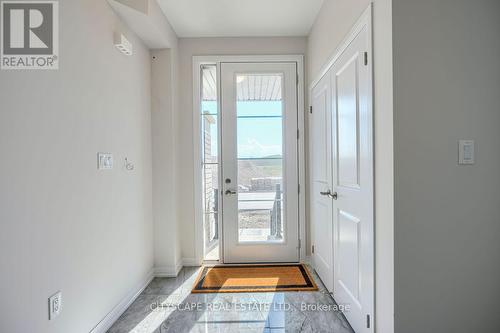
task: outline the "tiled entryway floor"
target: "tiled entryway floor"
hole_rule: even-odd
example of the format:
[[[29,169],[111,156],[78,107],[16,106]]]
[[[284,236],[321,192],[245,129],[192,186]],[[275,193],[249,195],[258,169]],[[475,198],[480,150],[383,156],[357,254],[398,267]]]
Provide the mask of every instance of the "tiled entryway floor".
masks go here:
[[[338,307],[314,272],[313,275],[320,290],[316,292],[291,292],[243,293],[191,294],[190,291],[200,268],[187,267],[182,269],[177,278],[155,278],[112,327],[107,333],[138,333],[227,332],[257,332],[261,333],[298,332],[353,333],[342,312],[338,311]]]

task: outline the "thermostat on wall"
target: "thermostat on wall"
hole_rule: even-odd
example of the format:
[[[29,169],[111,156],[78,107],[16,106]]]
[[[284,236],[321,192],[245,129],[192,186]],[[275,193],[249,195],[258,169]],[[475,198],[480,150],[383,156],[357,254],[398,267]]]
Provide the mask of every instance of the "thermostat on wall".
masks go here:
[[[111,153],[98,153],[98,169],[101,170],[109,170],[113,168],[113,157]]]
[[[474,141],[472,140],[459,140],[459,158],[458,163],[461,165],[467,165],[474,164],[475,162],[475,148]]]

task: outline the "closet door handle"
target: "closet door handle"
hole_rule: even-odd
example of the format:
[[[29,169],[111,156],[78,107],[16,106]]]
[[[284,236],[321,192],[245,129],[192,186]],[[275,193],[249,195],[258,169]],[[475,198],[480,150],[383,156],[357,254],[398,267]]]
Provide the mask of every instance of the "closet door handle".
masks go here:
[[[336,200],[338,199],[338,194],[337,192],[331,193],[331,191],[329,190],[325,192],[320,192],[320,194],[324,196],[328,196],[328,197],[333,199]]]

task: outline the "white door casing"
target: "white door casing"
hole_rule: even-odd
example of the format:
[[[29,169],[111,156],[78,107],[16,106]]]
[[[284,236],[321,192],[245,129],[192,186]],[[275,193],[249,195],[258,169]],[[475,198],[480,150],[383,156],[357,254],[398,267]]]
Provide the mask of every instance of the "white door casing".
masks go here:
[[[275,62],[277,63],[221,63],[221,77],[222,155],[222,187],[224,259],[224,263],[287,262],[298,262],[299,258],[298,189],[298,141],[297,134],[298,124],[297,91],[297,63]],[[283,113],[282,117],[283,171],[284,232],[282,241],[239,241],[239,216],[238,199],[240,195],[238,186],[237,115],[237,75],[276,75],[280,75],[282,79],[282,101]],[[226,184],[226,179],[231,181]]]

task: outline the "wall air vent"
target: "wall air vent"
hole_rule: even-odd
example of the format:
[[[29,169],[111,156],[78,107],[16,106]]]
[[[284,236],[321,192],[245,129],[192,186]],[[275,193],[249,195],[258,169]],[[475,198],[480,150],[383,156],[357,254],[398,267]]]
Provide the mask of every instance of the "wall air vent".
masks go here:
[[[132,45],[126,38],[122,33],[116,32],[114,34],[114,44],[117,49],[124,54],[130,57],[133,53],[133,47]]]

